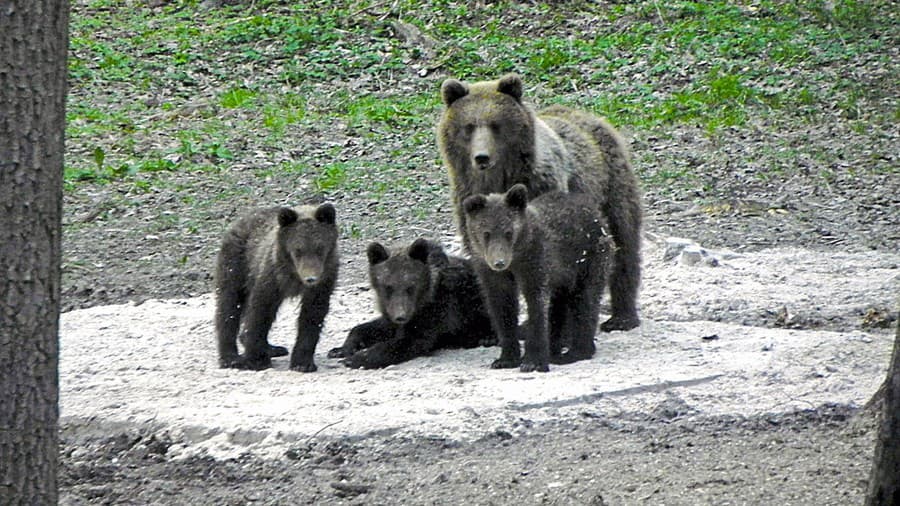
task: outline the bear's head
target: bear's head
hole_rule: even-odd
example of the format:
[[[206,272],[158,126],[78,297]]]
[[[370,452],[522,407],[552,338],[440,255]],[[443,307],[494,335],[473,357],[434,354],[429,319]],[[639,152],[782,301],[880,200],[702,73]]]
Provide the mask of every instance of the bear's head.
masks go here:
[[[278,246],[283,256],[289,259],[296,275],[303,285],[312,286],[321,281],[329,265],[334,259],[338,234],[335,209],[331,203],[324,203],[317,206],[303,206],[295,208],[283,207],[278,212]]]
[[[522,184],[515,184],[504,194],[477,194],[467,197],[463,202],[463,209],[466,216],[465,225],[465,232],[471,244],[474,253],[483,259],[491,270],[500,271],[506,270],[514,261],[516,247],[522,240],[526,228],[528,196],[526,187]]]
[[[469,84],[455,79],[447,79],[442,85],[442,98],[446,108],[439,129],[440,142],[445,155],[450,159],[453,166],[460,170],[491,171],[505,171],[518,170],[522,164],[528,165],[533,158],[534,148],[534,116],[522,102],[523,85],[520,76],[511,73],[495,81],[488,81]]]
[[[430,300],[435,270],[448,262],[447,257],[439,245],[421,238],[416,240],[407,248],[391,252],[381,244],[376,242],[370,244],[367,250],[371,286],[375,292],[379,311],[395,324],[402,325],[410,321],[417,311]]]

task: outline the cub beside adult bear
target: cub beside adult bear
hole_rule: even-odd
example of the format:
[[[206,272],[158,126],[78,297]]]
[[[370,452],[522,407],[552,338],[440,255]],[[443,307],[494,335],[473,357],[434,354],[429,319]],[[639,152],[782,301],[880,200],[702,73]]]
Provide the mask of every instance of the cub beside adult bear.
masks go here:
[[[336,282],[338,273],[337,230],[334,207],[329,202],[318,206],[278,207],[259,209],[237,220],[224,235],[217,261],[215,276],[217,303],[215,317],[220,367],[257,370],[271,367],[271,357],[288,354],[285,348],[268,344],[268,334],[283,299],[300,295],[302,299],[297,324],[297,338],[290,357],[290,369],[305,372],[316,371],[313,356]],[[238,354],[237,342],[239,331],[244,353]]]
[[[451,78],[442,84],[442,98],[446,108],[438,126],[438,143],[445,164],[449,171],[453,203],[460,232],[465,235],[467,217],[462,208],[463,199],[474,194],[503,193],[517,183],[525,185],[531,198],[550,191],[590,194],[608,221],[609,229],[616,246],[609,282],[612,316],[600,326],[604,331],[627,330],[640,325],[636,304],[640,278],[640,250],[642,213],[638,182],[633,172],[625,142],[612,126],[597,116],[556,105],[536,113],[522,101],[523,83],[518,75],[507,75],[497,80],[469,84]],[[471,240],[464,238],[466,249],[472,253]]]
[[[469,348],[497,343],[471,262],[464,258],[446,255],[440,245],[423,239],[417,239],[407,248],[398,248],[390,251],[378,242],[370,244],[367,250],[371,286],[374,291],[381,317],[353,328],[342,346],[329,351],[328,356],[332,358],[344,357],[344,364],[354,368],[379,368],[409,360],[442,348]]]
[[[591,358],[595,352],[594,337],[597,327],[599,305],[603,292],[611,241],[604,231],[604,219],[592,197],[587,194],[555,192],[544,193],[530,202],[526,185],[516,184],[504,194],[475,194],[462,201],[466,226],[465,235],[472,249],[476,268],[501,347],[501,356],[491,364],[493,368],[519,367],[524,372],[549,370],[549,362],[566,363]],[[517,327],[519,290],[526,300],[529,327],[526,333],[524,355],[520,355]],[[568,345],[568,351],[562,353],[563,345]]]

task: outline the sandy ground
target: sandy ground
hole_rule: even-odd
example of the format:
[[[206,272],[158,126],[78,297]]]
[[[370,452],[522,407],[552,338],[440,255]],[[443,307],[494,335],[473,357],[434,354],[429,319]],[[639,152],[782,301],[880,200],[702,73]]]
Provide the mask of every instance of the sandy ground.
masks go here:
[[[308,375],[289,371],[286,358],[276,359],[273,369],[256,373],[217,368],[212,322],[213,300],[210,295],[184,300],[153,300],[138,304],[103,306],[63,313],[61,320],[60,398],[62,423],[69,433],[89,437],[133,426],[159,431],[179,444],[167,453],[173,459],[205,455],[223,459],[246,453],[273,458],[312,436],[416,435],[463,441],[502,431],[517,435],[522,417],[535,421],[647,411],[670,405],[673,417],[779,413],[831,403],[860,405],[866,402],[884,378],[894,336],[887,330],[862,330],[859,320],[868,309],[896,309],[900,290],[900,254],[820,252],[798,249],[774,249],[739,255],[723,252],[671,255],[660,241],[647,243],[641,303],[643,325],[634,331],[597,335],[597,353],[592,360],[553,368],[546,374],[488,369],[499,349],[448,350],[379,371],[351,370],[324,356],[331,347],[341,344],[349,328],[374,316],[371,295],[363,286],[344,286],[337,291],[316,356],[319,371]],[[293,303],[286,303],[270,336],[270,342],[290,346],[294,340]]]

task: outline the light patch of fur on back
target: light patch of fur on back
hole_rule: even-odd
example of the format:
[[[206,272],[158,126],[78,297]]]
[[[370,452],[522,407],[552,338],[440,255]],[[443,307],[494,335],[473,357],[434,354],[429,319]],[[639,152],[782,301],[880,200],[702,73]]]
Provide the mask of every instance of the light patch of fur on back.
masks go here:
[[[561,137],[542,120],[534,115],[535,135],[535,155],[534,170],[548,180],[555,182],[556,189],[562,192],[568,192],[568,181],[571,175],[575,170],[572,163],[572,159]]]

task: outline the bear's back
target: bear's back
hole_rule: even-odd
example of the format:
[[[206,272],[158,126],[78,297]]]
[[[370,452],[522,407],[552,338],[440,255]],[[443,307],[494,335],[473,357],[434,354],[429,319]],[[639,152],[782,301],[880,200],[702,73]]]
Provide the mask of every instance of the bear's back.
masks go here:
[[[583,193],[548,192],[529,202],[528,211],[532,224],[540,229],[548,272],[574,272],[569,266],[576,266],[590,259],[608,256],[611,240],[607,233],[605,219],[593,197]]]

